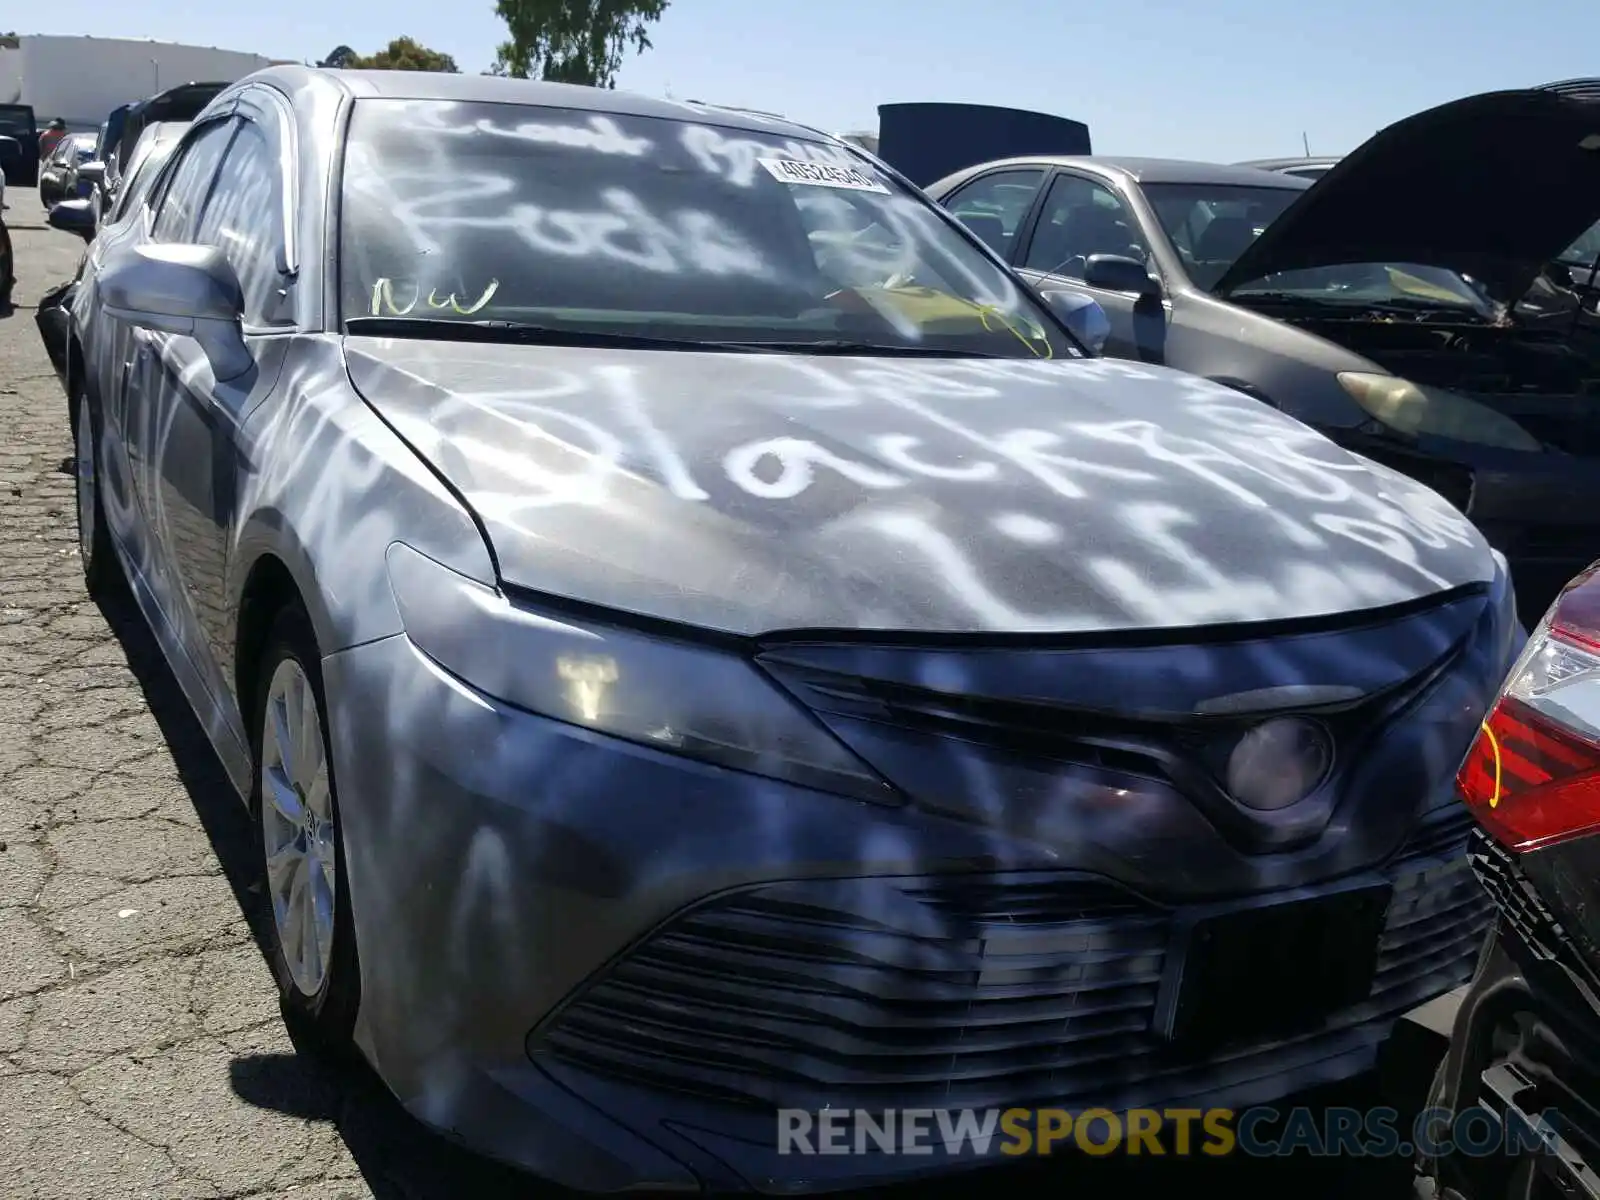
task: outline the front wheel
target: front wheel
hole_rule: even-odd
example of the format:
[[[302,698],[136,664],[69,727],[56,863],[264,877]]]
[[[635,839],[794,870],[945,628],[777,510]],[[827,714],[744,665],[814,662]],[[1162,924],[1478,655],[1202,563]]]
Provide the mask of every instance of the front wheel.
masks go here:
[[[14,256],[12,243],[8,228],[0,220],[0,312],[10,308],[14,281]]]
[[[115,585],[119,570],[106,521],[99,485],[99,427],[86,391],[80,388],[75,404],[75,446],[74,469],[78,535],[81,564],[86,587],[91,596],[101,595]]]
[[[331,756],[319,655],[309,620],[298,606],[281,612],[273,626],[261,664],[254,731],[255,773],[252,804],[258,827],[261,878],[272,916],[269,954],[286,1019],[315,1040],[319,1049],[338,1054],[348,1049],[359,997],[359,970],[346,879],[345,856]]]

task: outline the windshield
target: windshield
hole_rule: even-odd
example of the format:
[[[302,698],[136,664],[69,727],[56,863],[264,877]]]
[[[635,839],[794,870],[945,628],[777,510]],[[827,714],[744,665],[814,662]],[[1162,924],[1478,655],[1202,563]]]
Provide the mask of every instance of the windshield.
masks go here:
[[[0,135],[18,138],[32,135],[35,131],[35,116],[30,106],[0,105]]]
[[[1559,256],[1558,261],[1566,265],[1592,268],[1600,258],[1600,222],[1589,228],[1577,241]]]
[[[904,351],[1048,358],[1078,354],[1070,340],[1011,277],[933,208],[839,144],[762,134],[681,120],[500,104],[361,100],[354,111],[347,145],[340,233],[341,292],[344,318],[414,316],[469,321],[508,321],[574,331],[702,342],[852,343]]]
[[[1208,186],[1188,184],[1146,184],[1143,189],[1171,243],[1195,284],[1209,291],[1260,234],[1302,194],[1301,189],[1248,186]],[[1355,263],[1271,274],[1230,290],[1230,298],[1274,297],[1303,302],[1356,307],[1455,308],[1488,318],[1497,312],[1495,304],[1459,274],[1445,269],[1406,263]]]
[[[1182,183],[1160,184],[1143,184],[1143,191],[1165,233],[1194,284],[1209,290],[1269,223],[1277,218],[1303,191],[1297,187],[1204,185]]]

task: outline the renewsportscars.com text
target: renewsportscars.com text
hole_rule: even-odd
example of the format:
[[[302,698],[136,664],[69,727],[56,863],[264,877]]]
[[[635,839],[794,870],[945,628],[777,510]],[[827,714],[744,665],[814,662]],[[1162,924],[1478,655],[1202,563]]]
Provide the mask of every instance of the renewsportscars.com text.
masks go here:
[[[1238,1111],[1226,1109],[1141,1109],[1118,1113],[1105,1109],[1024,1109],[778,1110],[777,1147],[783,1155],[901,1154],[957,1157],[1040,1156],[1071,1151],[1100,1156],[1119,1154],[1158,1156],[1411,1156],[1420,1151],[1436,1157],[1530,1153],[1549,1144],[1554,1134],[1547,1119],[1504,1125],[1489,1109],[1427,1109],[1409,1120],[1393,1108],[1276,1108],[1264,1106]]]

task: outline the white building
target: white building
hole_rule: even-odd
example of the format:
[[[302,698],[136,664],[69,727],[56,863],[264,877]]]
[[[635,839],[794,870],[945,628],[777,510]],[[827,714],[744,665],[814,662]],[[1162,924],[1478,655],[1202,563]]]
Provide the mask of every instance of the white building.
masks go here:
[[[187,82],[231,82],[276,61],[257,54],[149,40],[24,34],[15,48],[0,48],[0,104],[31,104],[39,126],[59,116],[73,129],[96,130],[114,108]]]

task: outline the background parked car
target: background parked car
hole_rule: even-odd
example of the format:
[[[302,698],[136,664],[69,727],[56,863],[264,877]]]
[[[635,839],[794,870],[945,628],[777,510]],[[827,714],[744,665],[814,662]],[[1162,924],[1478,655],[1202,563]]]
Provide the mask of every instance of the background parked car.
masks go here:
[[[9,311],[14,284],[14,253],[10,235],[5,218],[5,183],[0,179],[0,311]]]
[[[93,160],[80,168],[79,176],[88,181],[92,217],[97,226],[114,204],[135,147],[146,128],[154,123],[189,123],[227,84],[190,82],[167,90],[132,104],[120,106],[109,114],[100,131]]]
[[[1599,562],[1571,583],[1535,630],[1459,773],[1460,794],[1479,822],[1471,854],[1475,870],[1500,916],[1456,1014],[1453,1037],[1429,1103],[1460,1113],[1482,1106],[1518,1139],[1522,1155],[1421,1155],[1421,1170],[1443,1187],[1435,1195],[1473,1200],[1600,1196],[1600,796],[1600,566]]]
[[[52,226],[91,240],[104,230],[108,245],[115,245],[122,236],[125,217],[142,211],[143,199],[189,123],[167,122],[147,126],[132,153],[122,188],[102,224],[86,209],[92,201],[78,200],[63,202],[53,208],[47,218]],[[46,292],[40,299],[35,317],[45,349],[59,377],[70,394],[74,386],[68,378],[71,306],[84,270],[87,249],[73,277]]]
[[[65,199],[76,197],[81,193],[77,170],[78,166],[93,159],[95,136],[87,134],[67,134],[58,144],[40,167],[38,189],[40,202],[47,209]],[[81,194],[87,196],[87,186],[83,185]]]
[[[412,1112],[479,1149],[587,1190],[832,1188],[929,1170],[916,1156],[780,1156],[772,1143],[773,1107],[1262,1104],[1369,1068],[1395,1016],[1467,977],[1488,905],[1466,871],[1452,775],[1518,643],[1505,566],[1463,517],[1429,491],[1235,391],[1176,372],[1089,358],[1046,304],[902,178],[835,139],[775,118],[527,80],[278,67],[227,90],[182,139],[141,216],[102,229],[85,269],[68,347],[81,557],[92,590],[128,584],[254,821],[274,972],[289,1019],[323,1045],[359,1045]],[[530,209],[576,215],[560,238],[513,236]]]
[[[1262,170],[1277,172],[1311,180],[1319,179],[1335,166],[1339,160],[1338,155],[1329,157],[1300,157],[1254,160],[1243,162],[1236,165]]]
[[[959,172],[928,189],[1040,285],[1073,287],[1097,299],[1112,321],[1106,353],[1176,367],[1230,385],[1309,422],[1341,444],[1420,479],[1462,508],[1509,558],[1527,624],[1537,620],[1561,585],[1600,551],[1600,414],[1589,399],[1600,386],[1600,328],[1544,301],[1521,303],[1555,257],[1600,216],[1600,157],[1581,147],[1600,117],[1600,105],[1535,88],[1468,98],[1412,117],[1380,133],[1316,181],[1243,167],[1102,158],[1013,159]]]
[[[106,123],[107,145],[100,160],[106,165],[98,174],[104,179],[100,210],[104,212],[114,198],[134,147],[147,126],[154,123],[192,121],[227,84],[216,82],[189,82],[166,90],[112,113]]]
[[[3,191],[8,176],[17,174],[21,163],[21,146],[15,137],[0,135],[0,191]]]
[[[34,111],[31,106],[18,104],[0,104],[0,135],[13,139],[17,144],[17,156],[0,158],[0,165],[4,170],[5,181],[12,186],[33,187],[37,185],[39,162],[38,131]]]

